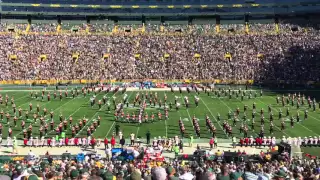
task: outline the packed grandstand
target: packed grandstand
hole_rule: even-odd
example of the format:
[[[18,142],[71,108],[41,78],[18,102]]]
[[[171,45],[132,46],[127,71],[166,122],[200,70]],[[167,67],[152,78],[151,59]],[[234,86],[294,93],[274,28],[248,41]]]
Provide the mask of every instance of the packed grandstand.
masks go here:
[[[319,32],[316,28],[307,28],[299,27],[298,32],[290,29],[295,25],[281,24],[283,30],[281,34],[268,33],[268,29],[275,24],[256,24],[251,26],[254,33],[258,28],[262,33],[216,34],[212,26],[194,26],[187,28],[185,32],[174,34],[164,33],[155,35],[151,34],[129,35],[124,33],[111,35],[102,35],[73,33],[63,34],[23,34],[19,35],[5,34],[0,36],[1,46],[1,57],[2,69],[1,80],[60,79],[68,80],[75,79],[190,79],[253,80],[257,82],[272,81],[276,82],[280,80],[300,83],[319,80],[318,72]],[[41,29],[41,32],[52,32],[51,26],[39,25],[34,29]],[[238,32],[244,32],[244,27]],[[45,57],[39,61],[41,55]],[[90,26],[95,30],[95,26]],[[227,58],[228,53],[231,57]]]

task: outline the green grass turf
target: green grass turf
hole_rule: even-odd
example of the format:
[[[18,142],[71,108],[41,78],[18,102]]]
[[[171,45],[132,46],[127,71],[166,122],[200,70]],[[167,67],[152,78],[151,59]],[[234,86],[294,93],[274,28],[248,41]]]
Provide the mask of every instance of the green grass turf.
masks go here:
[[[152,136],[163,136],[172,137],[176,135],[180,135],[178,121],[180,117],[183,119],[186,130],[186,137],[194,133],[191,118],[195,115],[199,120],[201,132],[201,139],[209,138],[211,135],[207,130],[205,123],[205,115],[207,114],[217,129],[218,138],[226,139],[228,138],[222,129],[222,122],[226,119],[229,110],[234,111],[238,106],[240,109],[240,117],[242,118],[244,104],[248,105],[247,119],[251,119],[252,105],[255,101],[257,108],[256,118],[256,123],[254,131],[250,129],[249,135],[256,136],[260,129],[260,109],[263,108],[265,113],[265,135],[269,137],[269,117],[267,109],[267,105],[271,104],[274,116],[275,131],[273,135],[280,138],[284,135],[293,137],[300,136],[319,136],[320,132],[318,126],[320,122],[319,108],[314,112],[310,108],[308,120],[303,121],[303,110],[308,108],[306,105],[300,108],[300,115],[301,123],[295,123],[294,129],[290,127],[289,121],[286,122],[286,130],[280,131],[280,122],[278,119],[278,110],[282,109],[284,117],[288,106],[290,109],[290,114],[296,117],[297,108],[287,104],[286,108],[276,104],[276,92],[270,91],[264,92],[262,97],[258,96],[257,98],[248,99],[247,97],[242,101],[234,96],[230,99],[223,96],[218,99],[213,93],[209,96],[202,91],[199,96],[200,98],[199,107],[195,107],[194,102],[195,93],[180,92],[170,92],[158,91],[158,98],[163,100],[165,92],[169,101],[174,102],[174,96],[182,97],[179,100],[182,106],[178,112],[174,109],[169,111],[169,120],[157,121],[153,123],[143,123],[139,125],[135,123],[118,122],[123,135],[128,138],[130,133],[134,133],[138,136],[145,138],[146,131],[150,131]],[[33,112],[29,114],[30,120],[36,110],[36,105],[39,104],[41,108],[41,114],[44,107],[48,109],[48,114],[53,109],[54,115],[55,126],[59,121],[59,115],[60,113],[65,117],[73,116],[73,124],[77,123],[77,121],[85,116],[89,120],[87,124],[90,125],[97,116],[101,116],[101,126],[92,134],[96,137],[110,137],[114,132],[115,123],[114,118],[114,111],[106,112],[107,107],[103,106],[99,111],[97,104],[92,109],[89,103],[89,99],[92,95],[87,95],[86,99],[82,94],[74,99],[70,98],[65,98],[61,101],[51,96],[51,101],[44,100],[36,99],[30,97],[30,92],[18,91],[0,92],[4,98],[7,93],[10,99],[13,95],[17,109],[20,107],[25,110],[29,109],[29,103],[33,103]],[[130,108],[124,107],[125,116],[129,112],[137,111],[138,107],[132,108],[133,100],[137,92],[127,92],[130,104]],[[18,126],[13,128],[13,135],[22,138],[22,134],[21,121],[24,116],[18,119]],[[156,108],[147,106],[147,111],[150,117],[153,112],[156,118],[159,110],[164,114],[163,109],[156,106]],[[0,108],[12,115],[11,122],[13,118],[13,112],[10,103],[7,108],[3,103]],[[186,109],[183,104],[183,96],[188,96],[191,104],[190,108]],[[33,124],[33,136],[39,136],[39,122]],[[240,121],[233,128],[233,133],[238,137],[244,136],[239,133]],[[123,95],[120,91],[115,95],[111,91],[107,96],[116,96],[117,101],[123,100]],[[2,138],[5,138],[8,133],[7,129],[9,125],[4,125]],[[77,135],[77,136],[86,136],[86,126]],[[216,118],[219,112],[222,120],[219,123]],[[97,94],[97,99],[101,99],[104,93]],[[56,133],[50,130],[48,136],[52,136]],[[67,135],[71,135],[70,129],[67,129]],[[286,95],[288,91],[280,91]],[[50,122],[49,118],[46,118],[48,123]],[[250,121],[245,122],[250,125]],[[41,89],[36,90],[40,93]],[[232,124],[232,120],[228,121]],[[311,91],[306,93],[312,93]]]

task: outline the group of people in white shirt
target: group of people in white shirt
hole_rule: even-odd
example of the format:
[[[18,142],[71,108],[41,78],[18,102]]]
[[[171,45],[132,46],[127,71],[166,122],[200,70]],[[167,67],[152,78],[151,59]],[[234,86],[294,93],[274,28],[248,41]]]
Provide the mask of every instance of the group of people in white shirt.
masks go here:
[[[303,137],[292,137],[294,138],[288,137],[286,138],[284,135],[281,140],[281,142],[291,144],[289,145],[304,146],[320,146],[320,136],[318,137],[316,136],[312,137],[312,136],[301,138]]]
[[[89,137],[75,138],[62,138],[56,139],[55,137],[49,138],[41,137],[43,138],[34,137],[36,138],[31,137],[30,139],[24,139],[23,141],[23,145],[26,147],[39,147],[48,146],[53,147],[72,146],[91,146],[92,139],[91,136],[87,136]],[[95,145],[99,147],[103,142],[103,140],[101,139],[96,139],[96,143]]]

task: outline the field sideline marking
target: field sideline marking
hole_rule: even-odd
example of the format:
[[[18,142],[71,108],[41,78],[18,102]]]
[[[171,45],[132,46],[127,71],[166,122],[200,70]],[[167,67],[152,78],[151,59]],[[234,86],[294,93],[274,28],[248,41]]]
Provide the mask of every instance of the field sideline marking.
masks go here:
[[[320,135],[316,133],[305,126],[300,123],[296,123],[300,125],[309,131],[315,134]],[[290,137],[288,134],[283,131],[280,130],[281,129],[276,126],[277,128],[278,129],[282,132],[286,135]],[[259,99],[257,100],[259,101],[265,105],[268,105]],[[270,105],[271,109],[275,109],[276,112],[280,112],[275,108],[274,108],[271,106]]]
[[[215,117],[212,112],[207,105],[202,99],[201,97],[200,99],[209,111],[210,113],[213,117],[221,129],[224,133],[229,140],[230,138],[224,130],[220,123]]]

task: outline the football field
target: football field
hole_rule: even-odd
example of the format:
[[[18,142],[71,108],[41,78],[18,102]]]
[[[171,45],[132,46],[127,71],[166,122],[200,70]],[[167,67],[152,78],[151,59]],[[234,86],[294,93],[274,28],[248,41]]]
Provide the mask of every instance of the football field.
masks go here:
[[[26,121],[26,128],[31,123],[33,127],[32,132],[33,137],[39,136],[39,130],[40,124],[39,117],[33,122],[33,115],[36,111],[36,106],[40,105],[40,111],[39,115],[43,115],[43,107],[48,110],[48,115],[52,110],[54,114],[55,128],[59,123],[59,117],[60,113],[64,118],[74,117],[72,122],[73,126],[85,117],[87,120],[86,126],[80,129],[76,136],[81,137],[86,136],[87,129],[100,115],[101,119],[101,124],[93,134],[93,136],[101,138],[110,137],[114,134],[116,126],[119,126],[125,138],[129,138],[129,134],[134,133],[138,137],[145,138],[147,131],[150,131],[152,137],[173,137],[180,134],[179,124],[178,122],[181,117],[186,129],[185,137],[189,137],[192,134],[195,138],[195,134],[192,123],[192,119],[195,115],[199,122],[201,139],[206,139],[211,137],[211,133],[207,130],[205,119],[207,114],[217,130],[217,136],[221,139],[230,139],[222,129],[224,119],[228,121],[233,126],[233,114],[238,107],[240,110],[239,120],[233,128],[233,134],[237,137],[244,137],[239,131],[241,123],[247,124],[249,129],[248,134],[253,136],[257,136],[261,129],[260,116],[260,110],[264,108],[265,126],[265,136],[275,136],[280,139],[282,136],[291,137],[320,136],[320,110],[317,103],[316,111],[308,107],[307,101],[297,109],[296,105],[286,104],[285,107],[276,103],[276,96],[284,94],[299,92],[299,91],[279,91],[277,95],[274,91],[264,90],[262,96],[260,96],[260,89],[247,90],[243,100],[239,97],[236,97],[235,93],[231,93],[231,97],[227,94],[221,93],[220,97],[214,92],[207,93],[203,92],[197,93],[193,91],[189,93],[184,90],[181,94],[177,88],[174,92],[154,89],[150,90],[140,90],[139,92],[144,94],[148,91],[152,92],[154,96],[156,92],[158,97],[162,102],[161,108],[158,103],[149,105],[148,100],[145,112],[149,115],[149,122],[142,122],[141,124],[125,120],[127,113],[138,115],[139,109],[139,105],[134,106],[133,102],[139,90],[134,90],[123,93],[121,90],[116,93],[112,91],[108,93],[104,92],[97,93],[96,97],[97,101],[105,95],[109,97],[111,111],[107,111],[108,107],[103,104],[100,110],[98,105],[90,106],[90,98],[94,93],[88,94],[85,98],[82,93],[74,98],[64,96],[64,87],[62,100],[53,98],[53,88],[47,88],[47,91],[51,91],[51,100],[47,102],[47,96],[45,95],[43,101],[40,97],[36,98],[30,96],[30,91],[37,92],[41,95],[42,88],[3,88],[0,92],[4,100],[7,93],[9,101],[8,107],[3,102],[0,106],[3,112],[11,115],[9,124],[4,116],[2,134],[2,138],[6,138],[8,134],[8,129],[10,125],[13,130],[13,135],[20,139],[23,138],[23,130],[21,126],[22,119]],[[114,97],[117,104],[123,101],[124,94],[127,94],[129,104],[124,104],[124,117],[115,122],[113,99]],[[173,105],[176,97],[181,106],[177,111],[174,106],[169,111],[169,118],[164,121],[164,96],[167,95],[167,107],[170,101]],[[14,97],[14,102],[17,108],[23,108],[22,117],[18,117],[17,126],[13,126],[13,110],[10,103],[11,97]],[[268,105],[272,106],[271,107],[274,119],[274,134],[269,134],[269,120]],[[254,129],[251,129],[252,120],[251,116],[254,102],[256,105],[256,113]],[[283,119],[286,123],[285,130],[281,131],[281,122],[278,117],[278,113],[282,109]],[[319,91],[300,91],[300,94],[310,95],[312,99]],[[30,102],[33,106],[33,110],[29,114],[29,120],[26,120],[24,113],[29,110]],[[186,108],[183,100],[186,95],[189,99],[190,103],[190,107]],[[66,135],[71,137],[71,129],[68,121],[68,127],[66,131]],[[295,120],[294,127],[290,127],[290,118],[292,115]],[[197,108],[194,103],[195,96],[199,97],[199,105]],[[56,132],[49,129],[47,137],[54,136]],[[243,121],[244,107],[247,104],[246,119]],[[308,118],[304,121],[304,110],[308,109]],[[46,124],[51,122],[50,114],[45,117]],[[298,111],[300,114],[300,122],[296,123],[296,118]],[[232,119],[227,120],[229,111],[232,112]],[[150,122],[150,118],[153,113],[155,117],[154,122]],[[163,120],[158,120],[158,113],[162,114]],[[238,91],[239,87],[232,87],[231,91]],[[287,108],[289,108],[289,116],[286,116]],[[248,98],[251,90],[252,97]],[[220,122],[218,119],[218,114],[220,114]],[[73,87],[68,87],[69,92]]]

